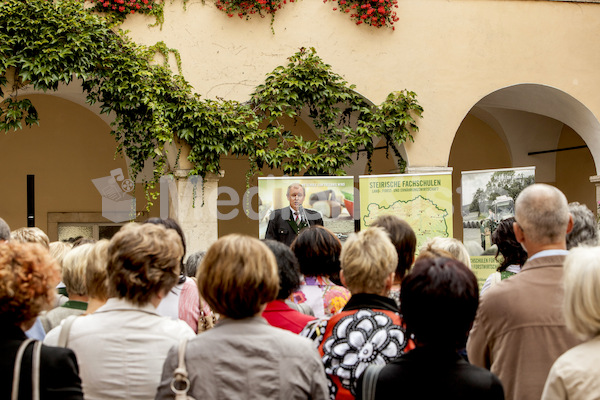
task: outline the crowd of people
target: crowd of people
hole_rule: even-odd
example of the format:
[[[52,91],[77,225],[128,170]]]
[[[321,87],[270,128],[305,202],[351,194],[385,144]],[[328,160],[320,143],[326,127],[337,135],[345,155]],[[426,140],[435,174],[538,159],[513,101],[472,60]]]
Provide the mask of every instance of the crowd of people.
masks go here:
[[[0,399],[328,399],[332,400],[413,398],[543,400],[599,398],[600,394],[600,252],[596,219],[588,208],[577,203],[568,204],[564,194],[552,186],[537,183],[522,190],[515,203],[515,216],[500,222],[492,235],[500,267],[486,281],[481,293],[465,247],[456,239],[434,237],[417,250],[416,234],[407,222],[393,215],[381,216],[372,226],[348,237],[344,243],[301,206],[304,189],[296,184],[289,187],[289,222],[279,212],[266,241],[236,234],[221,237],[205,252],[187,252],[185,235],[175,220],[155,218],[125,225],[109,240],[78,239],[51,243],[39,228],[20,228],[12,231],[0,217],[0,370]]]

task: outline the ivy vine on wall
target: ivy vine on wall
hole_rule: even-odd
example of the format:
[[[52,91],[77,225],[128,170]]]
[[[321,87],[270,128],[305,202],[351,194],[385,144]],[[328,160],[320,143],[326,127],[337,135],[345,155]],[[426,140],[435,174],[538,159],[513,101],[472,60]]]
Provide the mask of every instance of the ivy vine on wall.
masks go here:
[[[221,157],[226,155],[247,156],[250,163],[248,177],[264,167],[281,168],[286,174],[341,175],[359,150],[366,152],[370,163],[374,150],[373,143],[383,139],[398,158],[400,170],[405,165],[397,146],[410,139],[418,128],[415,119],[423,113],[414,93],[408,91],[394,92],[378,107],[368,103],[349,84],[318,57],[314,49],[303,49],[289,58],[289,64],[276,68],[254,92],[249,102],[201,99],[182,75],[172,73],[166,64],[152,62],[157,54],[167,55],[171,50],[162,42],[150,48],[135,44],[121,32],[115,33],[106,19],[85,9],[80,1],[0,0],[0,100],[0,131],[16,130],[39,121],[33,103],[19,95],[24,85],[45,91],[57,90],[59,84],[79,79],[88,102],[100,104],[101,112],[113,114],[112,133],[117,141],[117,152],[124,152],[130,160],[130,169],[134,176],[141,171],[148,159],[154,161],[154,179],[146,184],[151,188],[162,174],[169,173],[164,145],[175,140],[184,142],[190,146],[189,160],[193,165],[190,175],[219,174]],[[304,109],[318,131],[317,140],[308,140],[294,134],[292,128],[282,123],[282,117],[299,118]]]

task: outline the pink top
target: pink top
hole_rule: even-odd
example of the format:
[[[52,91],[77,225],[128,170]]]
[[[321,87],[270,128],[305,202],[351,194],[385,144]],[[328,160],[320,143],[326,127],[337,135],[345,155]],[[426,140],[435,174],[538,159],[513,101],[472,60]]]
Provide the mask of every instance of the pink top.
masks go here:
[[[295,292],[290,296],[290,300],[297,304],[305,303],[309,305],[313,310],[315,317],[319,318],[330,317],[341,311],[351,297],[351,293],[347,288],[337,285],[327,277],[323,276],[306,276],[301,279],[301,284],[299,290]]]
[[[213,314],[211,309],[205,301],[200,301],[199,291],[196,283],[192,278],[187,278],[183,285],[179,299],[178,306],[178,315],[179,319],[183,320],[198,334],[198,321],[200,313],[200,304],[202,304],[202,309],[207,317]]]

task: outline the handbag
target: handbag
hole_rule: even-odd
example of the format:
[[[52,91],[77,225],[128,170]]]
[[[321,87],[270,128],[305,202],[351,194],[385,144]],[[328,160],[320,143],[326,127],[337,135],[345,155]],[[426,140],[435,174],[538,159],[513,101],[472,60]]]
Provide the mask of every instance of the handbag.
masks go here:
[[[39,384],[40,378],[41,341],[35,341],[32,354],[32,400],[40,400],[40,388]],[[21,370],[22,358],[26,348],[33,339],[30,338],[24,341],[20,346],[16,354],[14,367],[11,400],[18,400],[19,394],[20,374]]]
[[[205,301],[200,297],[200,312],[198,320],[198,326],[197,333],[201,333],[214,327],[214,326],[217,321],[217,317],[215,314],[211,314],[207,315],[204,311],[204,307]]]
[[[178,367],[174,370],[173,375],[170,386],[171,389],[175,395],[174,400],[196,400],[192,397],[187,395],[190,388],[190,382],[188,378],[188,374],[185,363],[185,351],[187,343],[187,339],[182,339],[179,344],[178,355]]]

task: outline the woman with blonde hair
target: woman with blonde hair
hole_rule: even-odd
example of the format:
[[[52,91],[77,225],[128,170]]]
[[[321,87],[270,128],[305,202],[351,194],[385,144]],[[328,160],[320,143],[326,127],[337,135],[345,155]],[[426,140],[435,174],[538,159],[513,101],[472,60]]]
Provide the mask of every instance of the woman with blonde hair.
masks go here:
[[[87,309],[88,296],[86,282],[86,261],[88,254],[92,248],[92,244],[85,244],[70,250],[63,259],[62,278],[66,288],[68,297],[68,301],[40,317],[44,329],[47,333],[60,324],[63,320],[72,315],[77,316],[83,314]]]
[[[279,277],[275,257],[265,244],[254,238],[233,233],[219,239],[209,249],[198,269],[197,279],[200,293],[212,309],[222,316],[214,328],[203,333],[187,343],[184,358],[190,384],[188,394],[196,399],[239,399],[243,398],[264,399],[324,399],[328,397],[327,383],[320,358],[311,342],[288,331],[271,326],[260,316],[267,303],[275,299],[279,290]],[[175,370],[181,371],[177,345],[171,349],[165,362],[161,382],[155,399],[175,399],[175,394],[171,386]]]
[[[369,365],[385,365],[415,346],[406,331],[396,303],[388,295],[394,281],[394,277],[398,262],[398,255],[386,231],[378,227],[371,227],[347,238],[341,253],[341,280],[353,295],[340,313],[330,318],[309,322],[300,335],[311,338],[319,349],[326,372],[330,380],[330,398],[340,400],[355,399],[357,380]]]
[[[566,399],[573,400],[599,398],[600,388],[600,333],[600,247],[577,247],[571,249],[565,260],[563,268],[564,272],[563,282],[564,288],[563,311],[567,328],[585,342],[567,351],[556,360],[548,375],[542,396],[542,400],[553,400]]]
[[[18,390],[18,399],[33,399],[32,376],[35,369],[34,365],[35,349],[40,343],[30,344],[24,332],[32,326],[39,312],[50,307],[55,298],[55,286],[60,278],[57,262],[40,245],[8,242],[0,245],[0,327],[0,398],[9,399]],[[70,349],[41,346],[39,356],[39,399],[49,399],[82,400],[83,396],[76,357]],[[13,377],[18,351],[21,347],[24,351],[18,377]]]
[[[430,254],[436,257],[445,257],[449,254],[453,258],[461,262],[471,270],[471,263],[469,254],[463,243],[453,238],[435,237],[428,240],[421,248],[419,253]]]
[[[88,254],[86,261],[86,274],[85,278],[88,295],[88,306],[85,314],[90,314],[94,312],[103,305],[105,304],[109,296],[108,277],[107,262],[108,264],[108,248],[110,243],[107,239],[103,239],[93,244]]]

